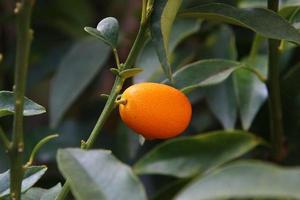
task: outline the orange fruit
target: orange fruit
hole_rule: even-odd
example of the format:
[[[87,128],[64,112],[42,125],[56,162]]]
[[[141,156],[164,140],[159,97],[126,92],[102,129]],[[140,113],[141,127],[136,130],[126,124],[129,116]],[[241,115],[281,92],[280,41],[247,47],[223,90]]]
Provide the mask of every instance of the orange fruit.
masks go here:
[[[191,105],[187,97],[180,91],[170,86],[163,84],[146,82],[133,85],[127,88],[121,96],[121,100],[126,100],[126,104],[119,104],[119,112],[122,119],[127,126],[143,136],[147,139],[163,139],[176,136],[183,132],[187,127],[191,119],[192,110]]]

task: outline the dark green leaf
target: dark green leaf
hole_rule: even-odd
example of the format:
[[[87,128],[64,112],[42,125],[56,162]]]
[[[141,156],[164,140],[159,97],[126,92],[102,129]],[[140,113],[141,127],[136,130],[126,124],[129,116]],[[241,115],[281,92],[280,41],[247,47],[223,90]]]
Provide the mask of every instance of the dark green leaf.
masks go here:
[[[198,87],[202,87],[217,84],[223,81],[230,76],[232,72],[242,67],[243,64],[235,61],[219,59],[209,59],[207,60],[202,60],[188,65],[182,68],[175,72],[173,76],[175,81],[174,81],[176,86],[187,92],[194,89]]]
[[[174,197],[178,192],[180,190],[189,183],[191,179],[180,179],[171,183],[164,187],[160,190],[158,192],[151,200],[170,200],[174,198]]]
[[[129,167],[118,161],[109,151],[95,150],[86,151],[78,149],[65,149],[58,151],[57,159],[59,168],[65,178],[67,178],[70,184],[72,192],[77,200],[97,200],[102,199],[117,200],[121,199],[140,200],[147,199],[142,185]]]
[[[14,94],[13,92],[7,91],[0,91],[0,117],[7,116],[5,115],[10,115],[14,114],[15,101]],[[29,116],[38,115],[46,112],[45,108],[42,106],[25,97],[24,102],[24,108],[23,115],[25,116]]]
[[[177,19],[174,23],[172,27],[169,39],[169,52],[173,52],[180,42],[181,42],[186,38],[195,33],[199,30],[201,26],[201,22],[200,20],[190,19]]]
[[[234,129],[237,117],[237,102],[235,96],[234,88],[233,79],[230,77],[222,83],[221,84],[209,87],[205,90],[208,105],[216,117],[221,123],[223,125],[224,129]],[[243,71],[245,70],[240,70]]]
[[[206,200],[213,199],[236,198],[252,198],[256,197],[269,198],[282,198],[286,197],[298,199],[300,198],[300,193],[299,189],[300,181],[300,168],[284,168],[274,165],[257,161],[240,161],[216,170],[204,177],[199,177],[195,180],[179,193],[175,200]]]
[[[57,196],[61,190],[62,188],[60,183],[59,183],[53,187],[49,189],[37,188],[32,188],[27,191],[23,196],[22,194],[22,200],[55,200]]]
[[[181,16],[190,17],[195,17],[204,19],[213,20],[229,23],[237,25],[248,28],[257,33],[265,37],[275,39],[286,40],[300,44],[300,32],[295,29],[290,23],[280,16],[273,12],[269,10],[261,8],[246,9],[242,9],[236,8],[226,4],[216,3],[209,4],[193,8],[186,11]]]
[[[136,65],[141,67],[145,70],[141,73],[134,77],[134,82],[154,81],[156,82],[161,80],[157,80],[157,77],[163,75],[163,71],[162,71],[160,62],[155,51],[155,49],[152,42],[148,42],[140,53],[140,54],[137,60]],[[176,20],[173,25],[172,30],[170,35],[169,48],[170,53],[173,52],[177,45],[183,40],[196,32],[200,29],[201,24],[199,20],[191,19],[179,19],[181,20]],[[174,65],[171,65],[173,70],[174,69]]]
[[[112,47],[112,48],[116,48],[118,42],[119,26],[117,19],[116,19],[112,17],[107,17],[99,22],[96,29],[91,27],[84,27],[85,31],[92,35],[101,40]]]
[[[46,172],[47,168],[48,167],[42,166],[33,166],[26,169],[22,183],[22,192],[24,192],[34,185],[43,175]],[[10,192],[10,170],[9,170],[1,174],[0,175],[0,197],[2,197],[8,195]]]
[[[221,123],[225,129],[234,129],[237,117],[237,107],[234,89],[233,84],[233,80],[231,77],[220,84],[209,87],[205,90],[206,94],[207,102],[209,106],[213,113],[216,117]],[[235,60],[237,59],[237,50],[235,44],[235,38],[233,33],[228,26],[223,25],[217,32],[209,36],[206,42],[205,48],[207,49],[205,55],[210,57],[226,59]]]
[[[159,59],[162,67],[167,77],[171,80],[172,76],[171,67],[169,63],[169,39],[172,26],[178,11],[181,5],[182,0],[174,0],[170,1],[166,0],[161,0],[159,1],[154,1],[153,10],[151,17],[150,24],[150,28],[152,41],[154,45]]]
[[[266,100],[268,95],[267,89],[265,84],[260,81],[254,74],[248,71],[244,70],[237,70],[234,74],[236,96],[238,104],[243,129],[248,130],[253,122],[254,118],[261,107]],[[257,55],[254,59],[247,58],[242,61],[243,62],[250,67],[254,68],[258,70],[265,76],[267,75],[268,64],[267,61],[268,61],[267,56]]]
[[[139,174],[159,174],[170,175],[178,177],[190,177],[200,173],[203,173],[240,156],[248,152],[260,143],[260,139],[249,133],[241,131],[232,131],[230,132],[218,131],[207,134],[184,138],[180,138],[168,141],[157,147],[140,159],[134,166],[134,171]]]
[[[81,93],[88,85],[97,74],[106,61],[109,55],[109,48],[105,45],[92,38],[87,38],[75,44],[65,56],[60,64],[59,68],[54,77],[52,81],[52,86],[50,90],[50,120],[51,126],[57,126],[61,119],[65,113],[70,107]]]

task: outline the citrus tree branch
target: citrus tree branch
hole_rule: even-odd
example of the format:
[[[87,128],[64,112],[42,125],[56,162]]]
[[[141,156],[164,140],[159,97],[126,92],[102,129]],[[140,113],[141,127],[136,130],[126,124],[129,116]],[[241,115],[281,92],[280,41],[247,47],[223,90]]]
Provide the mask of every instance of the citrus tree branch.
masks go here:
[[[115,102],[122,88],[124,82],[124,78],[117,76],[108,99],[97,121],[95,126],[86,142],[84,141],[81,142],[81,149],[90,149],[93,145],[107,119],[115,107]],[[151,11],[146,9],[147,1],[143,0],[141,19],[140,27],[138,33],[131,49],[124,65],[120,70],[124,70],[132,68],[138,55],[146,40],[147,36],[148,19]],[[56,200],[62,200],[66,198],[69,192],[70,188],[68,180],[67,180],[63,187]]]
[[[269,101],[270,122],[271,130],[271,138],[273,146],[274,152],[274,159],[278,161],[282,159],[284,155],[283,144],[284,138],[282,116],[282,111],[280,91],[279,78],[280,74],[279,67],[279,63],[280,49],[279,51],[280,44],[280,40],[269,39],[269,53],[268,57],[269,63],[269,77],[268,81]],[[279,0],[268,0],[268,8],[273,11],[278,12]]]
[[[24,96],[26,85],[27,70],[31,44],[32,36],[33,32],[30,28],[31,15],[34,2],[33,0],[21,0],[23,1],[17,2],[15,12],[17,16],[16,18],[17,28],[17,41],[15,71],[15,83],[14,87],[15,97],[15,109],[13,127],[12,141],[12,145],[9,152],[10,152],[11,171],[10,175],[11,183],[10,182],[11,199],[15,200],[19,200],[21,195],[21,185],[23,177],[24,172],[23,167],[23,154],[24,150],[23,133],[23,116],[24,100]]]

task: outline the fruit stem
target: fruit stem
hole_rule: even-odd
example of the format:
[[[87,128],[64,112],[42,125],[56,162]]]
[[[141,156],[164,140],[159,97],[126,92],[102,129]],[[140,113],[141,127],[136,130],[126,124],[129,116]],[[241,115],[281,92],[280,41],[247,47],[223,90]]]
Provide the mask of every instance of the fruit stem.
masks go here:
[[[115,102],[123,86],[124,81],[126,80],[121,77],[118,76],[117,75],[112,89],[108,99],[99,117],[97,122],[90,135],[85,145],[80,146],[83,149],[90,149],[95,142],[104,124],[111,113],[115,107]],[[147,1],[143,0],[142,13],[140,27],[137,35],[129,54],[124,65],[124,70],[132,68],[141,49],[144,45],[147,38],[147,24],[150,15],[146,7]],[[70,190],[70,185],[67,179],[61,191],[55,200],[62,200],[66,198]]]
[[[273,146],[274,152],[273,158],[277,161],[283,160],[284,152],[283,146],[284,140],[284,135],[282,117],[282,111],[279,81],[280,72],[279,69],[279,63],[280,49],[279,51],[280,44],[280,40],[269,39],[269,78],[268,82],[269,100],[270,124],[271,138]],[[278,12],[279,0],[268,0],[268,9]]]

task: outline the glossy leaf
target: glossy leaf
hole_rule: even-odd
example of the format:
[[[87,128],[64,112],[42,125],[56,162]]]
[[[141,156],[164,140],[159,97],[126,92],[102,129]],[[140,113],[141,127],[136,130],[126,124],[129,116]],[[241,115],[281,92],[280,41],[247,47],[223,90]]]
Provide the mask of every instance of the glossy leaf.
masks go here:
[[[47,168],[48,167],[42,166],[33,166],[26,169],[22,183],[22,192],[24,192],[34,185],[43,175],[46,172]],[[3,197],[9,194],[10,192],[10,172],[9,170],[1,174],[0,175],[0,197]]]
[[[112,48],[116,48],[118,42],[119,26],[117,19],[116,19],[112,17],[107,17],[99,22],[97,26],[97,28],[87,27],[84,28],[84,30],[93,36],[101,40],[112,47]]]
[[[300,44],[300,32],[295,29],[290,23],[280,16],[273,12],[269,10],[261,8],[245,9],[241,9],[225,4],[215,3],[208,4],[189,9],[182,13],[182,16],[187,17],[195,17],[203,19],[219,21],[241,26],[249,29],[265,37],[275,39],[286,40]]]
[[[8,115],[13,115],[14,113],[15,102],[14,93],[10,91],[0,91],[0,117],[2,117]],[[23,115],[25,116],[29,116],[38,115],[46,112],[45,108],[42,106],[25,97],[24,102],[24,108]]]
[[[250,127],[256,115],[263,104],[267,100],[268,93],[266,85],[259,80],[254,74],[248,71],[244,70],[237,70],[234,74],[236,96],[238,104],[240,115],[242,125],[243,129],[248,130]],[[267,63],[267,56],[257,55],[254,59],[248,58],[242,61],[250,67],[252,67],[258,70],[266,77],[267,73],[268,64]]]
[[[58,151],[57,159],[59,168],[65,178],[67,178],[70,184],[73,195],[79,200],[94,200],[103,199],[116,200],[120,199],[141,200],[147,199],[142,185],[129,167],[117,160],[109,151],[95,150],[86,151],[78,149],[65,149]]]
[[[52,81],[52,86],[50,90],[50,122],[52,127],[57,126],[63,116],[77,98],[84,90],[97,74],[106,61],[109,55],[109,48],[105,45],[92,38],[87,38],[75,44],[67,53],[62,60],[60,64],[59,68],[54,77]]]
[[[236,98],[235,99],[234,84],[233,79],[230,77],[222,83],[211,87],[208,87],[205,91],[207,102],[211,110],[222,125],[224,129],[234,129],[237,118],[237,110],[238,110]]]
[[[32,188],[27,191],[23,196],[22,194],[22,200],[55,200],[57,196],[61,190],[62,188],[60,183],[59,183],[53,187],[49,189],[37,188]]]
[[[156,53],[155,48],[152,42],[148,42],[140,53],[136,63],[137,66],[143,67],[144,71],[136,76],[134,78],[134,82],[154,81],[156,82],[162,80],[157,80],[157,74],[161,75],[163,73],[160,62]],[[178,44],[184,40],[184,39],[198,31],[200,29],[201,23],[199,20],[191,19],[177,19],[172,26],[172,30],[170,35],[169,44],[169,49],[170,53],[174,51]],[[174,69],[174,65],[173,67],[171,63],[172,69]]]
[[[152,41],[154,45],[159,59],[162,67],[167,77],[171,80],[172,78],[172,74],[171,67],[169,61],[169,50],[168,48],[171,29],[178,11],[182,3],[182,0],[174,0],[170,1],[166,0],[162,0],[158,1],[154,1],[153,10],[150,21],[150,28]]]
[[[300,193],[299,189],[300,181],[300,168],[285,168],[270,164],[257,161],[240,161],[216,170],[204,177],[199,177],[195,180],[179,193],[175,200],[206,200],[213,199],[236,198],[268,198],[272,199],[277,198],[283,198],[287,197],[291,198],[300,199]]]
[[[134,171],[139,174],[158,174],[169,175],[177,177],[191,177],[197,174],[201,174],[240,156],[248,152],[260,143],[260,139],[249,133],[241,131],[230,131],[232,132],[216,131],[218,132],[207,133],[207,134],[184,138],[180,138],[168,141],[158,146],[143,157],[134,165]]]
[[[226,129],[234,129],[237,117],[237,106],[234,89],[232,76],[220,84],[209,87],[205,90],[207,102],[210,108],[213,113],[223,126]],[[235,38],[233,33],[231,29],[227,26],[223,25],[215,33],[210,35],[205,43],[206,52],[206,56],[210,57],[234,60],[238,59],[237,58],[237,50],[235,44]],[[222,48],[219,47],[222,46]]]
[[[196,88],[201,87],[213,85],[217,84],[223,81],[230,76],[233,72],[239,68],[241,68],[243,64],[235,61],[219,59],[210,59],[206,60],[202,60],[188,65],[180,69],[173,74],[175,85],[180,88],[186,92],[188,92]]]

